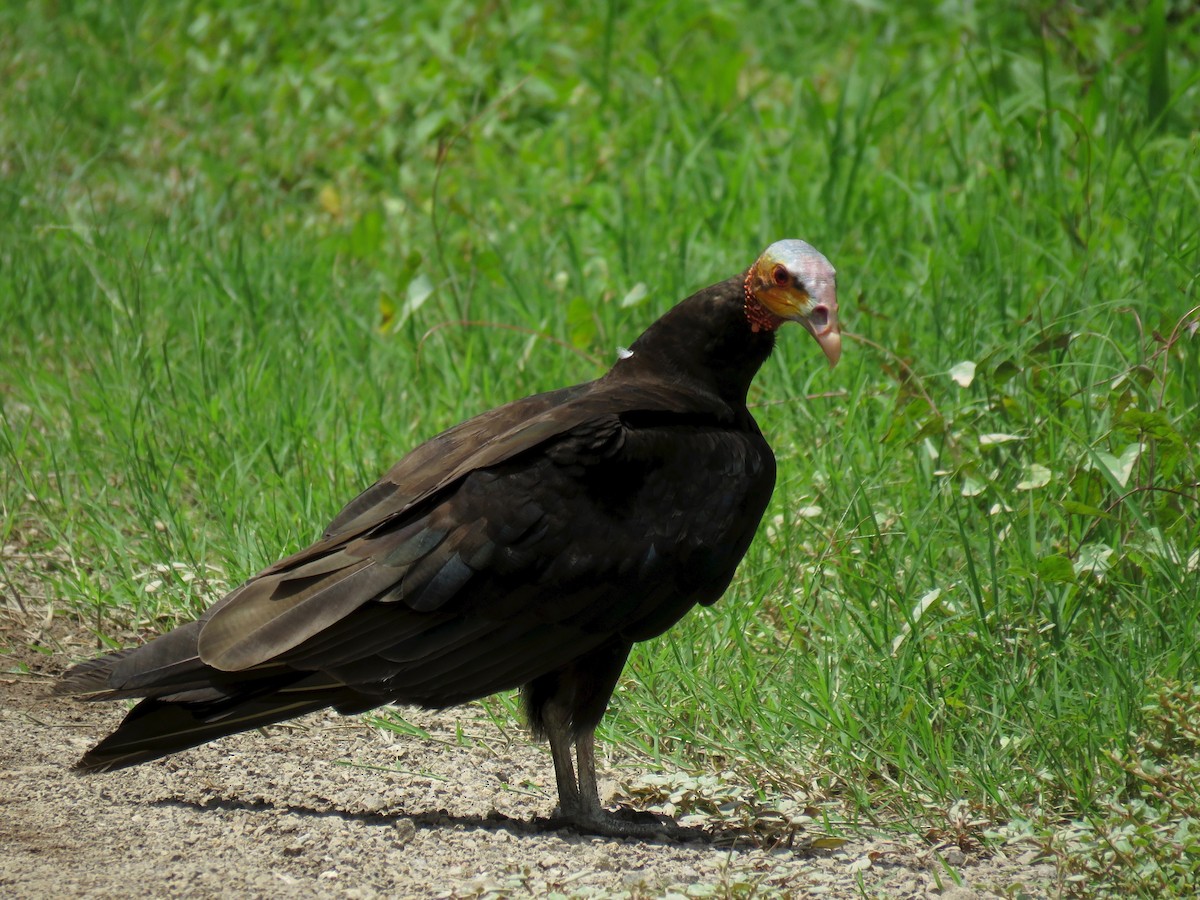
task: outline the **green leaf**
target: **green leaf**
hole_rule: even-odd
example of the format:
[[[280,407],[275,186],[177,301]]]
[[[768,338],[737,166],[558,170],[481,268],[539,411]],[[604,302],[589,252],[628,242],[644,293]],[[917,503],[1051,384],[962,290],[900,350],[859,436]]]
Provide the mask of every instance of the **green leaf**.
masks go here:
[[[998,363],[992,371],[992,380],[998,385],[1005,383],[1021,372],[1020,367],[1010,360],[1005,359]]]
[[[1089,504],[1072,500],[1065,500],[1060,504],[1063,511],[1069,514],[1092,517],[1113,518],[1113,516],[1104,510]]]
[[[1058,554],[1041,558],[1037,563],[1037,576],[1043,581],[1055,583],[1074,583],[1076,579],[1074,564],[1068,557]]]
[[[596,339],[598,331],[593,308],[589,302],[580,296],[569,301],[567,315],[570,342],[577,348],[586,348],[592,346]]]
[[[382,333],[389,331],[394,322],[397,310],[395,301],[392,295],[385,291],[381,291],[378,302],[379,318],[378,331]]]
[[[432,740],[432,735],[426,730],[415,724],[410,722],[393,710],[389,710],[385,715],[368,717],[368,722],[373,725],[401,735],[411,736],[426,740]]]
[[[1115,421],[1116,430],[1132,441],[1152,441],[1158,473],[1165,479],[1171,478],[1179,465],[1189,454],[1187,440],[1164,410],[1145,411],[1129,406],[1121,410]]]
[[[383,239],[383,217],[378,209],[371,209],[357,219],[354,224],[348,239],[348,251],[358,259],[371,260],[378,257],[382,249]]]
[[[1114,425],[1132,438],[1141,437],[1149,437],[1157,441],[1172,444],[1185,444],[1184,438],[1164,410],[1145,411],[1131,407],[1122,410]]]
[[[1033,354],[1043,354],[1058,350],[1065,350],[1070,344],[1074,336],[1071,332],[1061,332],[1044,336],[1034,347],[1031,352]]]
[[[1105,502],[1109,489],[1107,480],[1090,466],[1077,468],[1071,479],[1071,487],[1072,501],[1083,507],[1092,508],[1097,508]]]

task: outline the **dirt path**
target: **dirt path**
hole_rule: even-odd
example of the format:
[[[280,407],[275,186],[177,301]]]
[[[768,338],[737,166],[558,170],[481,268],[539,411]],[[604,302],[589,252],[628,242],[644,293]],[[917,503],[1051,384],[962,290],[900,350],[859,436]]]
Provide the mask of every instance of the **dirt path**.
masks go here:
[[[533,823],[553,806],[553,776],[548,754],[515,729],[505,735],[475,707],[437,714],[405,713],[434,739],[399,736],[332,715],[314,715],[263,734],[240,735],[151,764],[107,775],[80,777],[67,768],[82,751],[116,723],[123,711],[115,705],[89,705],[44,696],[51,678],[75,656],[89,655],[78,629],[55,622],[33,626],[0,616],[0,895],[11,898],[72,897],[522,897],[554,894],[576,897],[712,896],[939,897],[1048,896],[1053,869],[1027,858],[971,855],[934,850],[913,840],[854,840],[831,852],[694,844],[647,844],[541,830]],[[32,652],[31,641],[56,652]]]

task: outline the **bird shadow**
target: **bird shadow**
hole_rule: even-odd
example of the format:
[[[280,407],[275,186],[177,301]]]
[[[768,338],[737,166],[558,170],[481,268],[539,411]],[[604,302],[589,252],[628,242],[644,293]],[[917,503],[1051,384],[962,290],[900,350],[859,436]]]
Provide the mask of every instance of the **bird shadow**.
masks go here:
[[[446,810],[427,810],[413,813],[352,811],[334,808],[320,809],[298,804],[280,804],[267,801],[224,798],[193,800],[178,798],[163,798],[151,801],[149,805],[161,808],[177,808],[206,811],[276,812],[303,817],[357,822],[367,826],[395,826],[407,820],[417,829],[430,830],[460,827],[498,832],[505,831],[516,837],[534,837],[553,834],[591,840],[599,838],[620,841],[634,840],[641,843],[668,846],[729,850],[763,846],[762,837],[744,829],[730,828],[702,828],[682,826],[669,820],[653,835],[614,835],[596,834],[579,828],[561,818],[537,816],[530,819],[515,818],[493,810],[487,816],[453,814]]]

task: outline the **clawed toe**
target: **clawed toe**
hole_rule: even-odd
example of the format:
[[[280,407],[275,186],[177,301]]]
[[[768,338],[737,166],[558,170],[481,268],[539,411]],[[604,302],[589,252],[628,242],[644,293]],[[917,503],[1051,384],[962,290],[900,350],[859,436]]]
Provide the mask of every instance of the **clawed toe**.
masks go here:
[[[619,807],[615,810],[600,809],[594,812],[565,815],[557,808],[549,823],[555,828],[569,828],[582,833],[617,838],[634,838],[642,840],[663,840],[690,841],[703,840],[708,836],[702,829],[682,826],[672,818],[626,807]]]

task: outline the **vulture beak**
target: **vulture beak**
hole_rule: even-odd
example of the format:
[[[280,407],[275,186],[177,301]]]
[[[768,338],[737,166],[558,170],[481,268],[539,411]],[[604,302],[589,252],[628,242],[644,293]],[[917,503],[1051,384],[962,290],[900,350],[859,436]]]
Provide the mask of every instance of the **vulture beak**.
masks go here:
[[[841,336],[837,313],[836,299],[830,290],[830,302],[812,304],[810,311],[797,320],[813,335],[828,359],[831,368],[836,367],[841,355]]]
[[[818,343],[832,366],[836,366],[841,356],[841,338],[836,291],[836,272],[826,257],[810,245],[800,240],[784,240],[771,245],[753,266],[747,279],[747,297],[752,297],[777,321],[794,321],[805,327]]]

